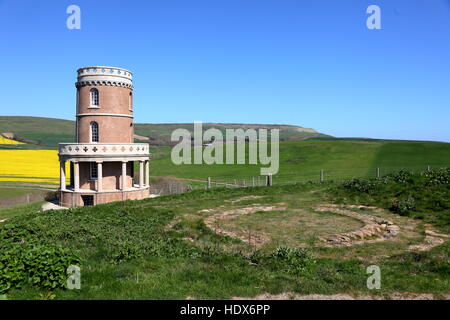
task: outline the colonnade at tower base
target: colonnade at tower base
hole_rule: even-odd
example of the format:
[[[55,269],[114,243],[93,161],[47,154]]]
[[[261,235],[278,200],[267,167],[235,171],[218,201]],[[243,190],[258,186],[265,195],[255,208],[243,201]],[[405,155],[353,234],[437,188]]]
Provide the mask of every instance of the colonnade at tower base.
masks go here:
[[[131,190],[122,191],[124,190],[117,190],[98,192],[93,191],[93,192],[86,191],[82,192],[74,192],[69,190],[59,191],[59,195],[60,205],[67,208],[90,205],[95,205],[107,203],[116,201],[133,200],[137,200],[144,199],[149,197],[149,188],[148,187],[140,189],[138,188]]]

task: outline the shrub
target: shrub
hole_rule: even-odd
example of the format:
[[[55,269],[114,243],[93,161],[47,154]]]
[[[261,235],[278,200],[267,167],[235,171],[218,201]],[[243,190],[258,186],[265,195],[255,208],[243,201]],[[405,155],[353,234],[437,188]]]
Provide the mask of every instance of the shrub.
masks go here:
[[[446,184],[450,184],[450,168],[441,168],[439,169],[434,169],[422,172],[421,176],[425,177],[427,185],[431,185]]]
[[[366,193],[369,193],[377,188],[378,184],[376,180],[365,179],[361,178],[357,178],[348,181],[343,184],[343,187],[350,190]]]
[[[398,172],[385,175],[380,180],[385,183],[395,182],[402,183],[412,183],[414,174],[412,172],[404,170],[402,170],[398,171]]]
[[[397,200],[393,201],[391,206],[390,209],[395,212],[400,214],[403,215],[416,208],[416,204],[414,198],[410,197],[406,198],[408,199],[401,200]]]
[[[81,260],[68,250],[60,247],[54,247],[23,245],[17,243],[13,243],[2,247],[0,251],[0,293],[5,293],[12,288],[19,288],[26,283],[46,289],[65,288],[67,278],[66,271],[68,266],[78,264]]]

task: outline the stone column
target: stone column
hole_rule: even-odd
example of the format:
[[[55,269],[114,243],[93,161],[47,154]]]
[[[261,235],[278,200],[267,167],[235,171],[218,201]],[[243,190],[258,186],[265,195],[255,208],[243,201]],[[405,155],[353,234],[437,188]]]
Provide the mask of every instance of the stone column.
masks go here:
[[[102,162],[97,162],[97,173],[98,171],[97,180],[97,192],[102,191],[103,187],[102,186],[103,173],[102,175]]]
[[[145,184],[148,188],[149,184],[149,160],[145,161]]]
[[[143,188],[144,184],[144,162],[145,161],[141,160],[139,162],[139,188]]]
[[[75,192],[79,191],[79,162],[74,162],[74,190]]]
[[[65,161],[61,160],[60,161],[60,190],[66,190],[66,178],[65,165]]]
[[[127,163],[126,161],[122,161],[122,181],[121,190],[125,190],[126,188],[126,180],[127,176],[126,173]]]

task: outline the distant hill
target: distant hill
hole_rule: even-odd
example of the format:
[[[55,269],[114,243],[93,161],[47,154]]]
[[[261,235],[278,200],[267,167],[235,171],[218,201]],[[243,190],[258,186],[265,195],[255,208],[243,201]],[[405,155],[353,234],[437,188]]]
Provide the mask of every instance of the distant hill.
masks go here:
[[[29,144],[29,147],[39,146],[44,147],[55,147],[62,142],[71,142],[75,141],[75,121],[51,118],[37,117],[13,116],[0,116],[0,134],[4,133],[13,134],[15,139]],[[289,125],[261,124],[235,124],[213,123],[203,123],[203,130],[214,127],[225,133],[225,129],[230,128],[241,128],[246,129],[251,128],[258,129],[263,128],[280,130],[280,139],[283,141],[290,141],[303,140],[307,138],[325,138],[330,136],[318,132],[313,129]],[[193,123],[149,124],[136,123],[135,128],[136,140],[146,141],[153,145],[170,145],[170,138],[172,131],[178,128],[184,128],[192,132],[193,128]]]

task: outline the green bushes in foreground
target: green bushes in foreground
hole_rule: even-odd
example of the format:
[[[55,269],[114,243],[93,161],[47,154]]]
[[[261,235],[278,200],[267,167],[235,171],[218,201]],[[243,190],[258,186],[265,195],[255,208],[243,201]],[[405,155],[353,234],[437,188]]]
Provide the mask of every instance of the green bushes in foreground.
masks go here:
[[[338,202],[355,202],[363,204],[379,206],[390,210],[395,213],[422,219],[442,227],[450,228],[450,168],[439,168],[416,173],[402,170],[396,173],[386,175],[378,179],[376,178],[367,179],[363,178],[353,179],[346,182],[335,188],[332,192],[334,199]]]
[[[60,247],[36,246],[25,244],[16,243],[0,247],[0,293],[5,293],[12,288],[19,288],[26,284],[43,288],[48,289],[64,288],[67,280],[66,270],[71,265],[75,265],[79,264],[79,258],[69,250]]]

